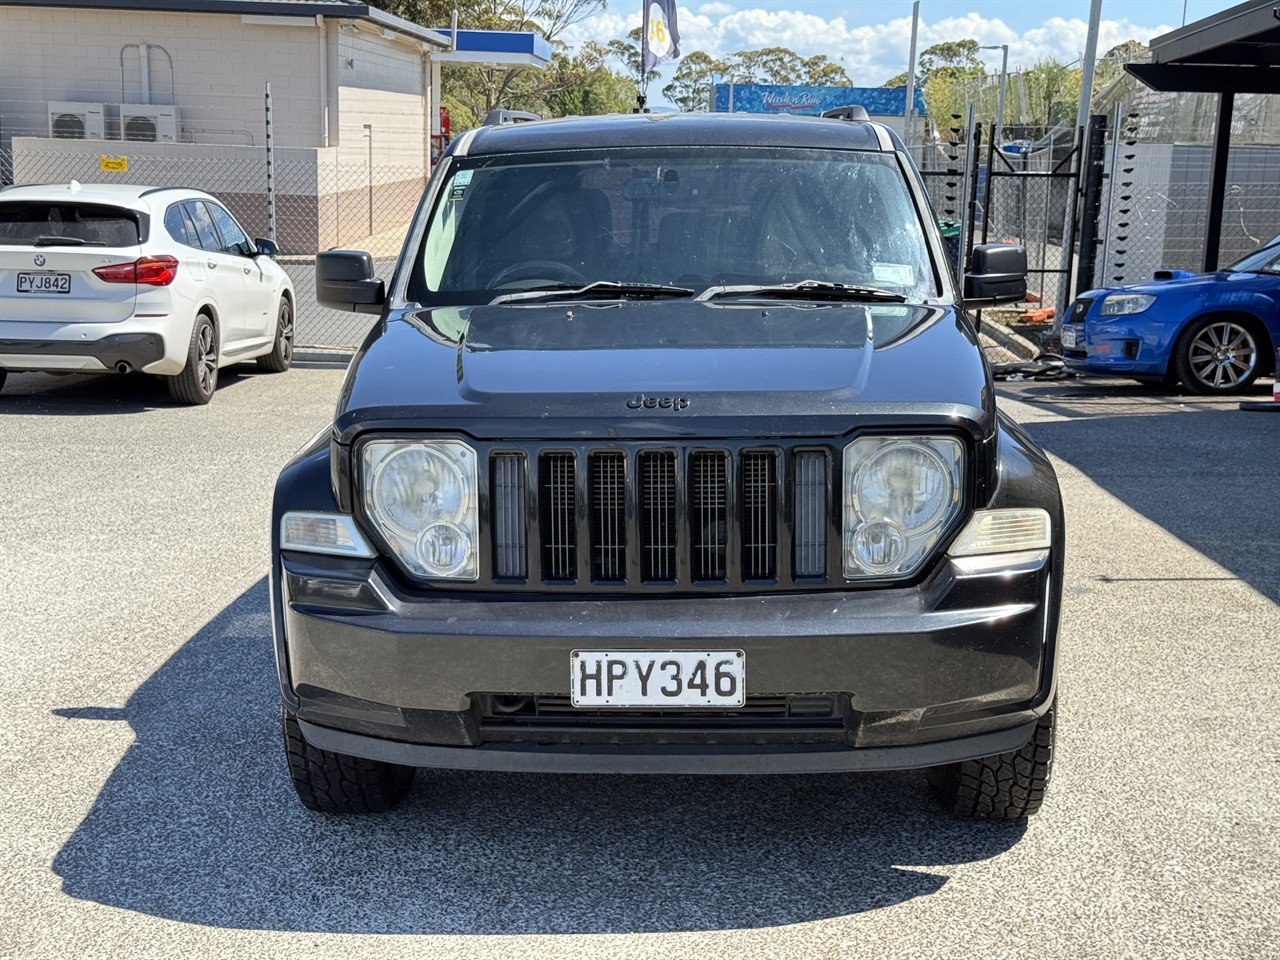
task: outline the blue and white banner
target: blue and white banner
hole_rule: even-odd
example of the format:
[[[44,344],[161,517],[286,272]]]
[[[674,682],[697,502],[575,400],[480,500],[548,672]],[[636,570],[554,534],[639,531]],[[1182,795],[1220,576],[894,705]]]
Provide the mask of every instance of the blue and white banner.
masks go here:
[[[644,5],[644,22],[642,26],[643,68],[646,73],[657,68],[661,64],[680,57],[678,30],[676,20],[676,0],[641,0]]]
[[[818,115],[826,110],[851,105],[862,105],[870,116],[901,117],[906,111],[906,87],[875,88],[836,86],[794,86],[720,83],[715,86],[715,110],[720,112],[779,113]],[[915,113],[922,116],[926,111],[922,94],[918,86],[915,92]]]

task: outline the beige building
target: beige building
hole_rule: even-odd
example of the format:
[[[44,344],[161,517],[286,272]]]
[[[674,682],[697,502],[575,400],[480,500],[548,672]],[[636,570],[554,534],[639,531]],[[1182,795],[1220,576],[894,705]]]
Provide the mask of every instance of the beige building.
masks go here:
[[[266,236],[266,90],[270,85],[277,238],[287,252],[306,253],[391,230],[407,221],[431,166],[433,132],[439,133],[438,97],[440,62],[456,57],[449,32],[427,29],[352,0],[97,0],[58,0],[42,3],[0,0],[0,182],[116,181],[193,185],[219,194],[254,233]],[[530,64],[493,55],[484,62]]]

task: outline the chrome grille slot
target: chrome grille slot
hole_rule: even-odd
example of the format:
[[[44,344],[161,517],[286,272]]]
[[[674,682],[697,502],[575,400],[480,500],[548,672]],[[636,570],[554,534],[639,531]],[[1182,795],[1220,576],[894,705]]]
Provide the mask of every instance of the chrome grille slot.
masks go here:
[[[794,457],[794,561],[793,574],[797,577],[823,576],[826,572],[826,559],[828,516],[828,460],[825,451],[799,451]]]
[[[493,506],[494,576],[501,578],[516,578],[523,579],[527,577],[525,456],[520,453],[497,453],[491,459],[491,493]]]
[[[639,456],[640,495],[641,575],[643,581],[673,581],[676,576],[677,530],[676,517],[677,490],[676,485],[676,457],[673,451],[642,451]]]
[[[575,581],[577,576],[577,550],[575,520],[575,494],[576,474],[574,453],[545,453],[540,456],[539,473],[540,491],[539,516],[541,534],[543,579],[550,581]]]
[[[626,455],[620,452],[597,452],[591,454],[588,461],[592,550],[592,579],[598,581],[624,581],[626,576]]]
[[[752,451],[742,453],[741,464],[742,545],[742,574],[745,579],[774,579],[777,575],[777,497],[776,454],[771,451]]]
[[[700,451],[692,454],[690,459],[691,487],[690,493],[692,576],[695,581],[720,581],[726,578],[725,556],[728,526],[727,507],[727,471],[726,454],[718,451]]]

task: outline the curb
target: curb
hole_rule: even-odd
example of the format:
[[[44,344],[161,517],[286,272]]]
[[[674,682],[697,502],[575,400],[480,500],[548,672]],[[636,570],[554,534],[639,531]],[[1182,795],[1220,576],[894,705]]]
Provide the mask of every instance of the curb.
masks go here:
[[[981,335],[993,342],[995,346],[1011,354],[1013,360],[1032,360],[1043,352],[1042,348],[1002,324],[985,318],[980,329]]]

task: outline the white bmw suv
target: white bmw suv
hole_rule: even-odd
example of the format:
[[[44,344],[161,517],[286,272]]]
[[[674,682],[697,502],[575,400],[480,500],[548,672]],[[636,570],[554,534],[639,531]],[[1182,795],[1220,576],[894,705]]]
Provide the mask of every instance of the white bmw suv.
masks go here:
[[[0,387],[10,371],[150,373],[165,376],[174,399],[187,404],[208,404],[217,385],[219,367],[255,358],[263,371],[283,372],[290,366],[293,346],[295,293],[289,277],[271,258],[278,251],[272,241],[251,240],[218,199],[194,189],[72,183],[68,184],[16,186],[0,190]]]

